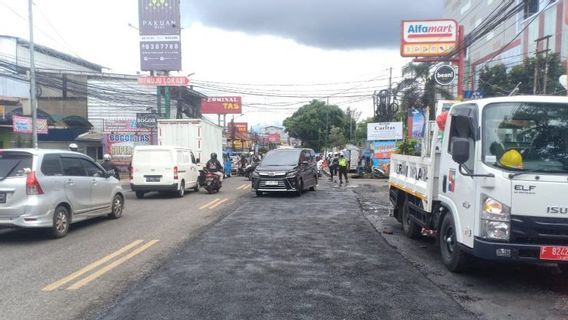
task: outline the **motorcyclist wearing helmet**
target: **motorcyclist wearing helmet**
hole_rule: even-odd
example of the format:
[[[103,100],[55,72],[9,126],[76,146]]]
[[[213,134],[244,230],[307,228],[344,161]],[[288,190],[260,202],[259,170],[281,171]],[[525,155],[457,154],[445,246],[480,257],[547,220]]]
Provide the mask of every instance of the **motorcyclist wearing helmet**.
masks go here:
[[[120,171],[117,166],[112,163],[112,158],[110,154],[104,154],[103,159],[103,161],[101,165],[107,172],[111,171],[111,173],[116,179],[120,180]]]
[[[78,152],[78,145],[74,143],[71,143],[68,147],[70,151]]]
[[[217,156],[216,152],[211,154],[211,158],[206,164],[206,169],[210,172],[214,173],[219,176],[220,181],[222,181],[224,175],[223,171],[223,167],[219,161],[217,160]]]

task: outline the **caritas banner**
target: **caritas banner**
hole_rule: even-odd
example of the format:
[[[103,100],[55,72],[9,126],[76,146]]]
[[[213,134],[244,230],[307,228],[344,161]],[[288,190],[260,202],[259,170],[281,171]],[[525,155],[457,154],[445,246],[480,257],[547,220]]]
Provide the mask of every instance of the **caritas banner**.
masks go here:
[[[242,104],[241,97],[209,97],[201,99],[201,113],[206,114],[242,114]]]

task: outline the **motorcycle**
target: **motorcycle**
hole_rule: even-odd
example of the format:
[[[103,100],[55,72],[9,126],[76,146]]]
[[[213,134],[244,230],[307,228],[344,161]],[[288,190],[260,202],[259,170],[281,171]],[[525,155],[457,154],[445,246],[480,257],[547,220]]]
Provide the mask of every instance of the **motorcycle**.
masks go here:
[[[247,165],[247,166],[244,171],[244,176],[249,180],[251,180],[252,174],[255,170],[259,164],[260,162],[261,161],[256,161],[251,164]]]
[[[219,177],[216,173],[207,171],[208,170],[203,170],[204,178],[204,186],[207,192],[210,194],[214,193],[219,192],[222,186],[222,183]]]

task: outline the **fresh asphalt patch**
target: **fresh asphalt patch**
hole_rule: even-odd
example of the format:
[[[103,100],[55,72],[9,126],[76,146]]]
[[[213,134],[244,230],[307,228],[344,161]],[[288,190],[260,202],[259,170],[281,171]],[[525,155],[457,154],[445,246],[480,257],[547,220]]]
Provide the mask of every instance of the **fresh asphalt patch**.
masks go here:
[[[355,193],[350,189],[321,186],[317,192],[309,192],[300,197],[288,196],[255,197],[247,194],[244,204],[182,248],[149,277],[131,288],[101,319],[469,319],[476,318],[420,273],[388,244],[364,217]]]

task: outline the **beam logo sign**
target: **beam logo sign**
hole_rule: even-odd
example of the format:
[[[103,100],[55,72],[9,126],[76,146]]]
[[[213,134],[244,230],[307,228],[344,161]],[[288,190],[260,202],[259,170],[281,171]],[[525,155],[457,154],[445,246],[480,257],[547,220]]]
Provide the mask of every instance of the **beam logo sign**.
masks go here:
[[[458,26],[455,20],[446,19],[442,20],[403,20],[401,23],[401,56],[406,57],[443,56],[456,47],[457,42]]]
[[[242,101],[241,97],[209,97],[207,98],[203,98],[201,102],[201,112],[204,114],[242,114]]]

